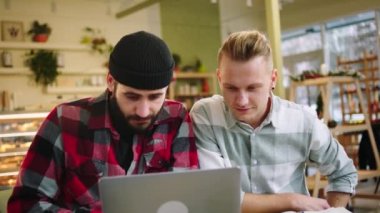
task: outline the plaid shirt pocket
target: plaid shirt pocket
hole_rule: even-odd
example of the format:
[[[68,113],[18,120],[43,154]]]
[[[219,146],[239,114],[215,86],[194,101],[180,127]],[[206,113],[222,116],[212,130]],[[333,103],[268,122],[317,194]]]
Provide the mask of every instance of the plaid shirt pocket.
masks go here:
[[[106,174],[106,166],[105,162],[100,160],[94,159],[89,159],[84,161],[77,167],[68,169],[66,175],[67,183],[64,189],[66,193],[70,195],[75,201],[81,205],[86,205],[91,204],[95,202],[93,195],[97,193],[97,185],[100,178]],[[96,190],[96,193],[92,192],[92,190]]]

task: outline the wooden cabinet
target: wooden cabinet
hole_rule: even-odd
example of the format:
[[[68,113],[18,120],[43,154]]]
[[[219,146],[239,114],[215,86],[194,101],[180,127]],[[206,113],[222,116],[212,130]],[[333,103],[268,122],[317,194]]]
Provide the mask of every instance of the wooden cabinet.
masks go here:
[[[185,72],[177,72],[174,76],[174,81],[170,84],[168,98],[179,101],[184,103],[189,111],[195,101],[201,98],[207,97],[211,96],[216,93],[217,84],[216,79],[216,73],[207,73]]]
[[[26,113],[0,114],[0,190],[13,186],[15,183],[17,174],[18,174],[19,167],[38,129],[48,113],[44,112],[35,112],[31,113]]]
[[[331,128],[332,134],[337,137],[343,135],[362,134],[363,131],[367,131],[368,133],[375,160],[377,166],[377,170],[358,170],[358,174],[359,180],[375,177],[380,177],[380,162],[379,153],[371,125],[371,121],[366,107],[364,96],[361,89],[357,89],[350,94],[358,100],[358,106],[364,117],[364,122],[356,124],[339,123],[336,127]],[[334,87],[341,89],[347,86],[354,88],[360,88],[361,83],[359,79],[351,77],[324,77],[295,82],[293,81],[290,88],[290,100],[294,101],[295,99],[297,87],[305,87],[314,86],[318,87],[321,93],[323,105],[323,119],[326,123],[332,119],[330,111],[332,92]],[[359,193],[354,196],[358,197],[374,199],[380,199],[380,196],[375,194],[359,194]],[[348,154],[351,153],[351,158],[356,158],[357,152],[350,152],[350,147],[343,143],[343,146]],[[341,99],[341,105],[347,105],[348,99]],[[314,185],[313,188],[318,190],[322,187]],[[326,182],[325,180],[324,180],[314,182]],[[327,185],[325,183],[321,185],[323,186]],[[357,139],[355,143],[359,142]]]
[[[337,65],[338,69],[347,70],[354,70],[359,72],[362,74],[363,78],[359,80],[360,84],[360,87],[349,87],[341,88],[340,97],[342,101],[347,100],[347,105],[342,106],[342,115],[343,123],[350,123],[354,120],[354,116],[363,113],[358,106],[358,100],[353,97],[357,89],[361,89],[364,94],[364,102],[366,107],[367,105],[367,110],[371,123],[379,123],[380,121],[380,73],[378,65],[378,58],[376,55],[364,52],[362,56],[358,59],[353,60],[349,60],[340,58],[337,59]]]

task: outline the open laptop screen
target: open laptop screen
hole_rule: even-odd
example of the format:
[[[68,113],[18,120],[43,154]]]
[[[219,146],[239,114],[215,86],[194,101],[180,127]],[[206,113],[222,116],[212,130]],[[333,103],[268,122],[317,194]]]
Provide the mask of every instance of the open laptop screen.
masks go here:
[[[224,169],[202,170],[193,170],[181,172],[161,173],[127,176],[104,177],[100,181],[99,189],[104,213],[121,213],[125,212],[132,213],[208,213],[212,212],[225,213],[236,213],[240,212],[240,170],[237,168],[222,168]]]

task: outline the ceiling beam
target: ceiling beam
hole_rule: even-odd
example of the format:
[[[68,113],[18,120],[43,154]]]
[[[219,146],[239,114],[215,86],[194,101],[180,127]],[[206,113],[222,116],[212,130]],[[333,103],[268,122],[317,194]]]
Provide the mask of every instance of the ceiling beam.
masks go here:
[[[147,0],[133,6],[121,11],[117,13],[116,14],[116,18],[122,18],[136,12],[152,5],[161,1],[162,0]]]

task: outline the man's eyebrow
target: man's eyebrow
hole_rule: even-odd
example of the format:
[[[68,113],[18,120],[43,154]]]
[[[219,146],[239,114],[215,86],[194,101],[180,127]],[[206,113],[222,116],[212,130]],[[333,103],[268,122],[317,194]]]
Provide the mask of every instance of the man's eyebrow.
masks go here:
[[[252,87],[253,86],[254,87],[261,86],[264,84],[259,82],[257,83],[253,83],[248,85],[247,87]],[[239,87],[233,84],[228,83],[224,83],[221,85],[226,86],[237,87]]]
[[[139,94],[134,92],[128,91],[127,92],[123,92],[124,95],[129,95],[142,96]]]
[[[139,97],[144,96],[143,94],[135,93],[136,92],[126,91],[128,92],[123,92],[124,95],[128,95],[139,96]],[[163,92],[159,92],[155,93],[147,94],[146,96],[150,97],[153,96],[161,96],[166,94]]]
[[[165,93],[163,92],[156,92],[158,93],[153,93],[148,95],[148,97],[159,96],[165,95]]]

